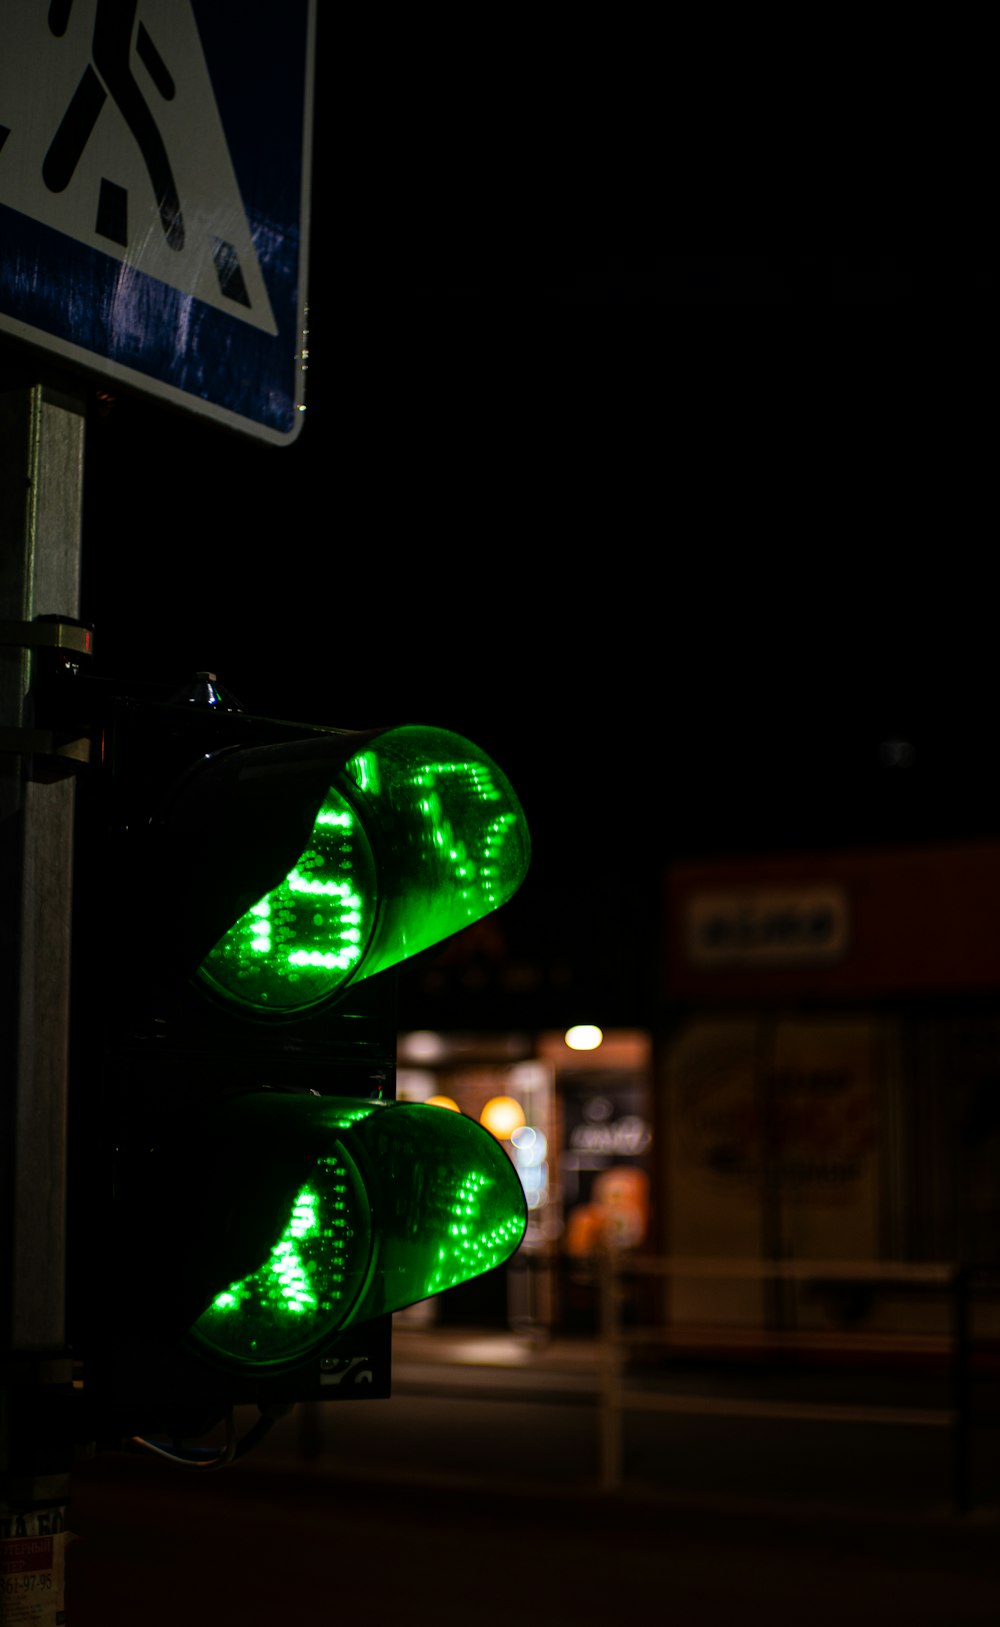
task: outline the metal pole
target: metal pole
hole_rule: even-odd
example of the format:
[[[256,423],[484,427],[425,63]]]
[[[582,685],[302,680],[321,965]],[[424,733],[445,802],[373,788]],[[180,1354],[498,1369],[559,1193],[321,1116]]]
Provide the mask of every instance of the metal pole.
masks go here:
[[[954,1460],[954,1493],[957,1512],[965,1515],[972,1508],[971,1445],[972,1407],[970,1348],[971,1340],[970,1293],[969,1272],[967,1266],[959,1265],[955,1270],[953,1281],[953,1346]]]
[[[66,1345],[67,1149],[69,1021],[74,779],[37,753],[39,736],[30,634],[20,643],[15,632],[45,617],[79,619],[84,425],[82,392],[75,387],[0,373],[0,621],[7,628],[0,655],[0,1209],[0,1622],[29,1620],[43,1624],[63,1619],[63,1537],[73,1447],[70,1414],[72,1369]]]
[[[618,1318],[620,1287],[616,1263],[609,1249],[599,1256],[598,1273],[600,1316],[600,1356],[601,1390],[600,1398],[601,1488],[605,1491],[615,1491],[621,1487],[623,1463],[621,1395],[621,1355]]]

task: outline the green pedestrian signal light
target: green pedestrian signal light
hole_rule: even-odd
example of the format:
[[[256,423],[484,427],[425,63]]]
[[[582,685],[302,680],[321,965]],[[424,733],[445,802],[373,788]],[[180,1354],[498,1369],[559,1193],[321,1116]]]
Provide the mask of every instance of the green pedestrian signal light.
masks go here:
[[[436,727],[404,726],[361,738],[364,744],[352,752],[342,736],[314,742],[302,776],[303,754],[293,746],[286,755],[295,760],[297,796],[287,804],[288,827],[272,845],[275,855],[289,853],[292,861],[221,931],[196,965],[195,979],[208,991],[258,1017],[301,1015],[336,996],[347,984],[374,976],[465,928],[509,900],[526,872],[531,846],[523,811],[506,777],[485,753],[463,738]],[[265,827],[276,819],[272,804],[283,788],[281,746],[207,759],[203,774],[228,776],[234,783],[215,814],[215,875],[204,877],[209,895],[230,867],[237,887],[242,886],[241,856],[252,838],[262,782],[266,787]],[[227,849],[227,810],[235,827],[235,859]]]
[[[389,1395],[392,1313],[502,1267],[524,1239],[528,1214],[520,1175],[503,1145],[471,1117],[395,1100],[396,969],[505,904],[522,884],[531,856],[526,816],[505,774],[483,749],[449,730],[422,724],[352,732],[249,715],[212,682],[167,702],[112,696],[103,729],[89,830],[87,921],[98,926],[105,952],[80,962],[77,1010],[101,1065],[89,1082],[101,1112],[77,1119],[80,1204],[72,1310],[87,1391],[104,1429],[197,1435],[236,1406]],[[105,1000],[104,968],[123,942],[138,946],[120,965],[119,1001]],[[154,1285],[142,1296],[121,1296],[122,1279]]]
[[[501,1145],[474,1120],[431,1106],[324,1098],[297,1099],[256,1096],[229,1105],[233,1131],[271,1140],[277,1149],[274,1178],[286,1182],[291,1167],[312,1164],[290,1201],[274,1205],[273,1240],[257,1267],[221,1287],[192,1326],[190,1340],[210,1356],[241,1368],[263,1368],[304,1359],[348,1326],[390,1313],[467,1281],[505,1262],[520,1245],[527,1222],[526,1202],[516,1169]],[[281,1155],[290,1142],[304,1149],[305,1157]]]

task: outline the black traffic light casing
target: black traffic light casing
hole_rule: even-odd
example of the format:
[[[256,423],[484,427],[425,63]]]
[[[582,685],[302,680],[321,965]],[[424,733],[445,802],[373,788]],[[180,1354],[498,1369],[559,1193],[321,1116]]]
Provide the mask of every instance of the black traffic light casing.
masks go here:
[[[474,1129],[446,1125],[450,1112],[395,1106],[396,974],[392,963],[326,972],[318,950],[300,981],[334,979],[329,995],[303,999],[282,987],[243,997],[239,961],[218,959],[212,977],[203,970],[215,944],[297,864],[329,783],[368,751],[369,772],[393,778],[391,730],[353,733],[248,716],[205,679],[172,704],[118,695],[104,707],[101,762],[82,800],[75,912],[70,1328],[94,1435],[108,1442],[136,1433],[198,1434],[235,1405],[386,1396],[390,1390],[391,1309],[400,1304],[414,1229],[429,1230],[438,1138]],[[336,1304],[315,1336],[256,1359],[257,1340],[232,1360],[228,1333],[205,1335],[206,1308],[227,1284],[255,1284],[312,1168],[329,1186],[327,1218],[355,1191],[375,1230],[395,1227],[394,1239],[352,1264],[358,1222],[326,1224],[314,1271],[354,1282],[353,1319],[338,1327]],[[393,885],[379,880],[378,906],[357,931],[376,949],[394,933],[421,947],[412,921],[394,919]],[[386,830],[409,865],[408,806],[394,806],[372,838],[374,875]],[[364,869],[369,843],[359,839],[344,864]],[[505,1251],[516,1245],[517,1223],[504,1220]],[[330,892],[316,870],[299,885]],[[274,998],[288,1006],[269,1011],[259,1002]],[[348,778],[345,795],[363,806]]]

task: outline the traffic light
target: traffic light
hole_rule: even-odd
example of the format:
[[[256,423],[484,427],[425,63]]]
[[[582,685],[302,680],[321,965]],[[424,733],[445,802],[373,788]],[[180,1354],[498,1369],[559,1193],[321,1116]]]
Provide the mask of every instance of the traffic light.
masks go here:
[[[476,745],[443,729],[411,725],[353,733],[247,715],[206,674],[172,702],[118,695],[102,705],[100,768],[90,789],[79,845],[74,992],[71,1328],[94,1434],[108,1444],[132,1435],[196,1436],[241,1403],[269,1409],[297,1401],[389,1394],[391,1313],[500,1265],[519,1245],[527,1220],[522,1185],[505,1148],[471,1119],[439,1108],[395,1102],[395,968],[506,902],[523,880],[531,851],[524,813],[502,770]]]

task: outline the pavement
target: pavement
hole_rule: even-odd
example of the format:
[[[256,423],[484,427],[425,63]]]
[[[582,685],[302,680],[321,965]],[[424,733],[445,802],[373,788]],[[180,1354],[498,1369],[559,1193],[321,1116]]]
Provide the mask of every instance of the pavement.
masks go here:
[[[914,1627],[997,1627],[1000,1602],[1000,1442],[974,1433],[975,1506],[960,1511],[955,1504],[955,1432],[949,1420],[947,1373],[876,1375],[685,1360],[643,1365],[627,1379],[641,1405],[620,1409],[621,1478],[612,1491],[603,1484],[607,1422],[601,1402],[601,1348],[593,1338],[538,1338],[486,1329],[413,1328],[395,1330],[392,1399],[299,1407],[234,1468],[210,1474],[171,1469],[155,1459],[108,1455],[82,1467],[75,1484],[69,1588],[72,1627],[173,1627],[179,1619],[200,1627],[222,1621],[340,1623],[362,1612],[373,1623],[414,1617],[464,1627],[472,1613],[483,1627],[506,1627],[527,1609],[560,1627],[603,1627],[618,1615],[666,1616],[686,1627],[710,1627],[738,1620],[746,1627],[882,1627],[890,1618]]]
[[[345,1469],[388,1478],[431,1477],[482,1491],[519,1481],[524,1491],[648,1500],[747,1511],[811,1510],[816,1516],[927,1519],[1000,1526],[1000,1409],[996,1379],[969,1396],[969,1410],[959,1409],[952,1371],[944,1364],[905,1372],[833,1362],[789,1365],[757,1360],[677,1358],[629,1364],[612,1405],[604,1350],[596,1338],[535,1336],[480,1328],[409,1327],[402,1321],[393,1334],[393,1397],[386,1414],[358,1407],[298,1409],[293,1450]],[[293,1448],[290,1424],[274,1444]],[[472,1434],[482,1449],[470,1450]]]
[[[447,1382],[455,1388],[481,1388],[485,1381],[523,1393],[532,1391],[598,1395],[601,1381],[601,1346],[596,1338],[550,1336],[544,1333],[521,1333],[473,1328],[409,1328],[397,1318],[393,1333],[393,1391],[429,1384],[447,1373]]]

